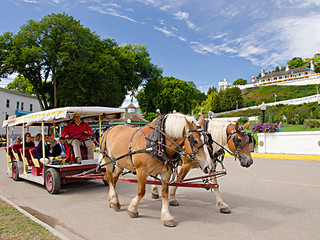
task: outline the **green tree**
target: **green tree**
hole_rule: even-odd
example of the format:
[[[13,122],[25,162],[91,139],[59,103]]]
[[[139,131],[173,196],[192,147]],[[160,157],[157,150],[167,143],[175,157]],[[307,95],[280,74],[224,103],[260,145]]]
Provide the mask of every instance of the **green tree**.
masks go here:
[[[108,39],[102,40],[97,35],[81,25],[79,21],[65,14],[52,14],[45,17],[38,22],[31,20],[26,24],[22,26],[17,34],[7,33],[0,36],[0,61],[1,67],[0,74],[16,72],[23,76],[33,85],[35,93],[42,109],[68,105],[89,105],[120,106],[128,91],[135,91],[142,82],[161,75],[161,69],[152,64],[148,52],[144,46],[130,46],[120,47],[112,40]]]
[[[216,87],[209,87],[208,92],[207,90],[207,95],[209,95],[213,92],[217,92],[216,93],[218,92]]]
[[[182,113],[187,114],[198,105],[206,99],[206,95],[195,88],[194,82],[188,82],[172,77],[163,77],[161,78],[153,79],[147,82],[142,90],[139,91],[137,98],[141,110],[144,114],[144,116],[148,116],[148,114],[156,111],[156,109],[160,109],[162,114],[171,112],[175,110]]]
[[[239,78],[233,82],[233,85],[246,85],[247,84],[247,80],[240,78]]]
[[[24,76],[17,76],[14,80],[14,81],[10,83],[5,87],[8,89],[14,90],[20,92],[28,94],[35,94],[33,86],[29,81],[24,78]]]
[[[294,69],[297,68],[302,67],[304,66],[304,62],[302,58],[300,57],[294,57],[294,58],[289,61],[288,60],[288,64],[290,68],[290,69]]]

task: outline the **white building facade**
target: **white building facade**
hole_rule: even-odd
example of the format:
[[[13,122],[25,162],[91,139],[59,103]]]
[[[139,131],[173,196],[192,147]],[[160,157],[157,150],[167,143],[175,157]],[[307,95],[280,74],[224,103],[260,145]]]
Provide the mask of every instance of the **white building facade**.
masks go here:
[[[2,126],[3,121],[8,119],[9,116],[16,115],[19,113],[28,112],[35,112],[40,111],[40,105],[38,101],[35,96],[30,95],[11,90],[10,89],[0,88],[0,102],[1,100],[0,109],[0,118],[1,126]],[[7,129],[0,127],[0,134],[5,134]]]

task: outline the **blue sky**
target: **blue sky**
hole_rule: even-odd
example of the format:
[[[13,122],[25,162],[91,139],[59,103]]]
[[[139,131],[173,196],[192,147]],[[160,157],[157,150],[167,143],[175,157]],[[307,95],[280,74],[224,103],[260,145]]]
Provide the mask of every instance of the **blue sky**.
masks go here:
[[[274,69],[276,65],[285,66],[287,61],[297,56],[304,58],[312,57],[315,53],[320,52],[320,0],[312,0],[220,0],[121,0],[117,1],[101,0],[1,0],[1,10],[0,35],[8,31],[17,33],[20,26],[30,19],[39,20],[47,14],[64,12],[81,21],[81,24],[95,32],[102,38],[112,38],[121,45],[130,44],[141,44],[146,45],[153,62],[164,70],[164,76],[173,76],[182,80],[195,82],[199,90],[205,92],[211,86],[218,86],[218,82],[225,78],[232,82],[238,78],[243,78],[251,82],[251,76],[257,76],[263,67],[266,71]],[[9,81],[4,79],[0,84],[4,85]]]

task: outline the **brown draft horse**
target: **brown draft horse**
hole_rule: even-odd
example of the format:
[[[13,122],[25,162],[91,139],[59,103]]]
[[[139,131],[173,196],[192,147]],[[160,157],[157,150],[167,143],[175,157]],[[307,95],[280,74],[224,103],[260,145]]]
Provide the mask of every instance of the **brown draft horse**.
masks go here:
[[[151,139],[152,131],[157,129],[158,124],[155,120],[143,128],[139,128],[126,125],[119,125],[114,127],[107,131],[102,135],[100,143],[101,149],[104,153],[104,161],[113,163],[106,166],[106,176],[109,186],[109,192],[108,196],[109,206],[116,210],[120,210],[120,203],[115,188],[119,176],[125,168],[137,174],[138,188],[138,195],[132,199],[127,210],[129,216],[133,218],[138,217],[138,204],[145,194],[146,177],[160,175],[162,180],[162,199],[161,220],[165,226],[176,226],[174,219],[169,211],[168,192],[168,182],[172,173],[172,168],[164,163],[148,152],[141,152],[134,154],[128,154],[128,152],[136,152],[142,149],[147,149],[147,139]],[[201,132],[196,125],[187,120],[186,116],[181,114],[167,114],[163,125],[164,153],[170,159],[174,159],[175,152],[179,152],[182,155],[189,157],[191,162],[197,162],[197,165],[206,173],[213,169],[212,163],[206,143],[204,145],[205,133],[202,129]]]
[[[234,124],[230,124],[230,122],[224,121],[219,121],[209,120],[206,130],[210,133],[214,141],[223,146],[227,144],[229,149],[235,156],[239,160],[242,167],[249,167],[253,162],[250,151],[248,143],[248,136],[244,130],[249,126],[250,122],[247,123],[242,126],[237,122]],[[224,202],[219,191],[219,186],[216,177],[212,177],[212,184],[217,187],[214,187],[215,197],[216,195],[216,201],[221,213],[231,213],[229,206]],[[183,180],[189,171],[193,168],[199,168],[198,164],[183,156],[182,158],[183,162],[182,166],[177,177],[177,181]],[[178,187],[172,187],[170,191],[169,204],[172,206],[178,206],[179,204],[175,197],[176,193]],[[151,188],[152,198],[158,198],[159,196],[158,191],[156,186],[152,186]],[[213,152],[219,151],[220,146],[215,143],[212,143]],[[214,166],[214,170],[216,167],[216,162],[213,162]]]

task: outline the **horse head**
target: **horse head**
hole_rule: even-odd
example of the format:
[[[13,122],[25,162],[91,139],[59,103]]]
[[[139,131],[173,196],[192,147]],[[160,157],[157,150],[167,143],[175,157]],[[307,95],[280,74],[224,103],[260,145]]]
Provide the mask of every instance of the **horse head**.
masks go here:
[[[201,126],[196,124],[196,120],[188,117],[179,113],[174,114],[168,114],[166,121],[165,132],[171,137],[181,146],[185,146],[182,155],[198,163],[201,169],[206,173],[210,172],[213,168],[212,162],[209,153],[205,140],[206,139],[205,132]]]
[[[241,125],[238,120],[235,124],[230,124],[227,128],[226,130],[227,134],[227,141],[229,149],[230,149],[235,156],[237,158],[238,158],[240,162],[242,167],[249,167],[252,165],[253,161],[249,147],[250,140],[251,141],[252,141],[250,136],[246,133],[245,129],[249,126],[250,122],[248,122],[242,126]]]
[[[205,173],[210,173],[213,169],[213,165],[210,156],[207,144],[207,140],[208,138],[205,131],[203,127],[204,123],[204,119],[202,114],[199,120],[199,125],[194,124],[196,123],[192,123],[186,119],[186,132],[185,137],[186,135],[184,147],[186,152],[190,155],[192,160],[198,162],[198,163],[200,167]]]

